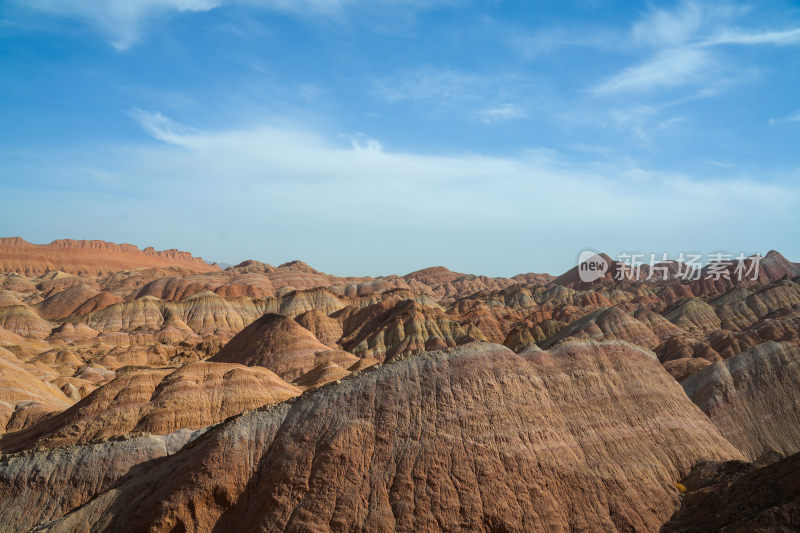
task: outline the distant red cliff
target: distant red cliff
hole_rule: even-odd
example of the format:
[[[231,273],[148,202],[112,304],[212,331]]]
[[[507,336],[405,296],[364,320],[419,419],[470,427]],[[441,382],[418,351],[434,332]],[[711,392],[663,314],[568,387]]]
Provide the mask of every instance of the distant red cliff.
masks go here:
[[[32,244],[19,237],[0,238],[0,272],[16,272],[27,275],[40,275],[50,271],[60,271],[77,274],[99,274],[132,269],[176,266],[197,272],[208,272],[220,270],[217,266],[206,263],[203,259],[175,249],[157,251],[150,247],[142,249],[130,244],[119,244],[98,240],[75,240],[69,239],[57,240],[45,245]]]

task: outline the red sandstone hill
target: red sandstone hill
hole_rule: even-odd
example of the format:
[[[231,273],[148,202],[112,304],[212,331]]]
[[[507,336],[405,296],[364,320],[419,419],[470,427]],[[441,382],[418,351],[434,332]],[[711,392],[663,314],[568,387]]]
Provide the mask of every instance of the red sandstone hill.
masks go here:
[[[9,530],[27,530],[39,523],[42,531],[442,531],[654,531],[673,514],[680,500],[676,484],[699,460],[742,460],[741,454],[725,440],[650,353],[625,343],[581,343],[520,356],[501,346],[482,343],[412,356],[302,395],[298,399],[246,413],[207,430],[177,452],[163,451],[155,462],[152,440],[120,440],[10,456],[0,463],[0,508],[4,511]],[[127,457],[132,446],[141,451],[142,462],[132,467]]]
[[[323,344],[309,331],[290,318],[269,312],[245,328],[232,339],[220,352],[209,360],[224,363],[237,363],[249,366],[261,366],[271,370],[285,379],[294,379],[315,367],[317,354],[331,349]]]
[[[800,266],[772,251],[763,258],[760,280],[746,283],[678,280],[619,282],[609,277],[583,285],[574,269],[557,279],[540,273],[497,279],[434,267],[403,276],[343,277],[328,275],[298,261],[273,266],[250,260],[224,270],[194,271],[185,264],[116,270],[79,270],[90,255],[158,261],[177,252],[151,252],[116,244],[117,255],[93,249],[94,244],[62,241],[41,248],[18,239],[4,239],[14,261],[45,248],[80,259],[51,272],[2,271],[6,255],[0,259],[0,531],[62,531],[463,530],[657,531],[671,515],[673,531],[753,529],[750,514],[769,525],[796,524],[796,456],[777,470],[762,468],[751,476],[697,486],[695,464],[737,464],[800,452]],[[688,490],[682,499],[675,484],[681,479]]]
[[[209,272],[221,270],[215,265],[209,265],[201,259],[188,253],[172,249],[157,252],[151,246],[142,250],[131,244],[119,244],[96,240],[75,240],[69,239],[57,240],[45,245],[32,244],[18,237],[0,238],[0,272],[16,272],[28,275],[40,275],[52,271],[60,271],[77,274],[100,274],[131,269],[177,266],[196,272]]]

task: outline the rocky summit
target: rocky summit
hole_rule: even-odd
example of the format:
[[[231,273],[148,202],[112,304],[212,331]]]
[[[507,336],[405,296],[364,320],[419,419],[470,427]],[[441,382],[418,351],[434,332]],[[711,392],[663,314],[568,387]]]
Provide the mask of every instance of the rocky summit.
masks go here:
[[[667,279],[619,280],[609,275],[585,283],[575,269],[556,275],[527,273],[505,278],[459,273],[438,265],[403,275],[341,277],[327,274],[301,261],[267,263],[251,260],[224,269],[188,254],[94,241],[57,241],[45,246],[7,237],[0,246],[0,532],[172,531],[793,531],[799,529],[797,468],[800,440],[800,267],[773,250],[763,258],[759,280],[682,280],[669,265]]]
[[[91,241],[66,239],[57,240],[45,245],[32,244],[18,237],[0,239],[0,269],[7,271],[15,271],[33,275],[56,271],[97,274],[130,268],[181,267],[194,272],[206,272],[219,270],[218,266],[207,264],[201,259],[175,249],[157,251],[150,247],[141,250],[135,246],[128,244],[118,244],[96,240]]]

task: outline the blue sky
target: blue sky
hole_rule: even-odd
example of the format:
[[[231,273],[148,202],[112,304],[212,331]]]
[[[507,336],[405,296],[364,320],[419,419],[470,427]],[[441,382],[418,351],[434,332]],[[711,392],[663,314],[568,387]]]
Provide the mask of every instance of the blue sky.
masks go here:
[[[62,237],[103,239],[159,248],[182,248],[212,260],[232,262],[253,258],[277,264],[297,257],[334,274],[390,274],[441,264],[460,271],[493,275],[567,270],[583,248],[620,252],[762,252],[775,248],[800,261],[800,6],[795,2],[538,2],[410,0],[0,0],[0,233],[43,243]]]

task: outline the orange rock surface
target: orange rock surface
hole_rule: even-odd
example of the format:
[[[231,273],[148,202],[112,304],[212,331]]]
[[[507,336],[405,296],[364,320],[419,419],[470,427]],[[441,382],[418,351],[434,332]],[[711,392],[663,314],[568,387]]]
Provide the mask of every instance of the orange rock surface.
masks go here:
[[[581,343],[522,357],[498,345],[478,344],[413,356],[308,393],[293,402],[243,415],[197,438],[190,446],[108,490],[98,489],[92,500],[45,527],[44,531],[79,531],[89,523],[106,530],[129,526],[151,531],[278,530],[481,530],[512,531],[625,530],[654,531],[672,515],[680,500],[675,484],[701,457],[716,460],[742,459],[740,454],[717,431],[650,354],[629,345]],[[27,483],[22,464],[13,478],[16,483]]]
[[[91,241],[64,239],[54,241],[46,245],[38,245],[32,244],[18,237],[0,239],[0,271],[21,273],[27,275],[37,275],[52,271],[99,274],[120,270],[166,266],[178,266],[197,272],[219,271],[218,267],[205,263],[202,259],[194,257],[187,253],[174,250],[156,251],[152,248],[141,249],[129,244],[117,244],[95,240]]]
[[[248,366],[260,366],[271,370],[286,380],[292,380],[314,368],[317,354],[331,349],[316,339],[312,333],[301,326],[291,318],[276,314],[266,314],[247,327],[233,338],[219,353],[212,357],[210,361],[242,364]]]
[[[560,276],[523,274],[509,278],[464,274],[437,267],[379,277],[328,275],[298,260],[274,266],[253,260],[222,270],[188,254],[91,241],[59,241],[45,247],[5,238],[0,248],[0,531],[173,530],[200,531],[322,530],[657,531],[671,516],[675,524],[703,524],[689,507],[673,517],[681,502],[675,483],[682,479],[690,485],[686,498],[733,512],[692,483],[715,469],[693,466],[745,459],[763,464],[800,451],[800,397],[797,392],[800,339],[800,266],[771,251],[763,260],[761,280],[619,281],[608,276],[586,285],[573,269]],[[719,479],[705,487],[725,498],[735,496]],[[742,504],[766,517],[761,502],[741,497]],[[779,497],[775,508],[793,509]],[[756,476],[741,487],[757,487]]]
[[[195,362],[179,368],[127,368],[114,379],[65,411],[23,431],[0,438],[0,450],[6,453],[34,447],[54,447],[123,435],[133,432],[161,434],[168,434],[183,428],[198,429],[214,424],[243,411],[286,400],[299,394],[300,390],[282,380],[272,372],[263,368],[221,363]]]

